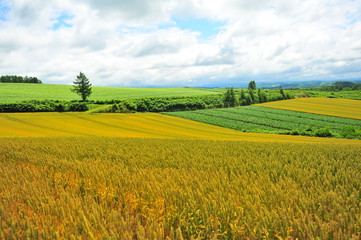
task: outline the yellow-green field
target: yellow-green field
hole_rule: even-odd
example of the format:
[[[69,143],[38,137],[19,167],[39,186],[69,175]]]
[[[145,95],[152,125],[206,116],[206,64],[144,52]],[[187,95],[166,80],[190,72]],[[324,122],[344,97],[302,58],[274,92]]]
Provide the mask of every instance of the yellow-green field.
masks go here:
[[[160,114],[97,114],[75,113],[16,113],[0,115],[0,239],[297,239],[361,239],[361,141],[353,140],[246,133]]]
[[[361,119],[361,101],[359,100],[342,99],[326,98],[300,98],[294,99],[281,101],[269,102],[255,105],[266,107],[282,109],[296,111],[313,113],[317,114],[321,114],[333,116],[344,117],[348,118]]]

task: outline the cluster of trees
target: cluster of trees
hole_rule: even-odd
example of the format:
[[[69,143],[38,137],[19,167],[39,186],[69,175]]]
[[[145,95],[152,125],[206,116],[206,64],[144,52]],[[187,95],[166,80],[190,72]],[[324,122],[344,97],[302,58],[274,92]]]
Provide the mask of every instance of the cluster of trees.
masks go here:
[[[323,91],[333,91],[338,92],[336,91],[351,90],[359,90],[361,89],[361,85],[360,83],[356,83],[351,81],[335,81],[337,82],[332,82],[334,83],[330,86],[321,87],[320,90]]]
[[[42,81],[40,80],[36,77],[31,77],[25,76],[25,77],[14,75],[7,75],[5,76],[1,76],[0,78],[0,82],[3,83],[40,83],[41,85]]]
[[[281,87],[278,93],[274,94],[269,94],[263,90],[257,89],[255,81],[251,81],[248,86],[248,90],[242,89],[238,92],[233,88],[228,88],[224,94],[223,103],[223,107],[227,107],[244,106],[253,104],[280,100],[291,99],[294,97],[284,91]]]

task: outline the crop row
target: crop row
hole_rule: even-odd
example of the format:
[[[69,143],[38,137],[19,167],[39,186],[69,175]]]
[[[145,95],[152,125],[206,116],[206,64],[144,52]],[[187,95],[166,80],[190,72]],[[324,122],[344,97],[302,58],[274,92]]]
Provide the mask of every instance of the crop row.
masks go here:
[[[244,107],[242,108],[237,108],[223,109],[215,110],[225,114],[229,113],[231,115],[236,118],[250,117],[255,118],[259,121],[266,119],[273,122],[273,124],[288,124],[289,128],[294,128],[307,129],[311,126],[319,128],[326,127],[339,130],[346,125],[361,125],[361,121],[349,119],[330,117],[331,119],[327,116],[322,116],[318,120],[317,115],[313,114],[302,113],[289,111],[285,110],[278,110],[269,108],[253,107]]]
[[[326,128],[330,130],[334,136],[340,137],[345,128],[360,129],[361,127],[361,120],[350,119],[305,113],[261,107],[250,106],[250,107],[231,108],[221,109],[214,109],[185,112],[168,113],[168,114],[216,125],[243,131],[258,132],[287,133],[296,134],[309,135],[317,135],[316,132],[320,129]]]

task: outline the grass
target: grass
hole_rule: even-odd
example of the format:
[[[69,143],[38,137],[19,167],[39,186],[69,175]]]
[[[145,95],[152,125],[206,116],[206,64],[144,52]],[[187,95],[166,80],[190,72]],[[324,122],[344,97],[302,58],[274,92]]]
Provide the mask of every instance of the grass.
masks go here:
[[[361,235],[360,195],[361,183],[361,146],[359,141],[344,140],[330,143],[287,143],[239,141],[121,138],[99,137],[54,137],[50,138],[0,138],[0,239],[48,238],[85,239],[184,239],[359,239]]]
[[[303,112],[328,115],[348,118],[361,119],[361,101],[357,100],[344,99],[322,98],[300,98],[284,101],[270,102],[257,105],[260,106],[281,109]]]
[[[0,83],[0,103],[10,103],[33,100],[80,100],[80,97],[69,90],[73,87],[70,85],[42,84],[7,83]],[[93,92],[89,100],[101,100],[124,99],[129,99],[151,97],[161,97],[184,96],[197,96],[214,94],[218,94],[217,92],[200,89],[188,88],[131,88],[109,87],[93,87]]]

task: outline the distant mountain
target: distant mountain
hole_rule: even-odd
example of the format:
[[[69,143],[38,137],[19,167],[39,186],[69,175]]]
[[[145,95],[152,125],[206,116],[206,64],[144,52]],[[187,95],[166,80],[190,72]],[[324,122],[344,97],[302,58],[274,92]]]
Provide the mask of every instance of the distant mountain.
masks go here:
[[[312,88],[328,86],[332,85],[332,81],[301,81],[297,82],[275,82],[271,83],[267,82],[263,82],[257,83],[257,87],[265,89],[281,88],[279,87],[286,88]]]

